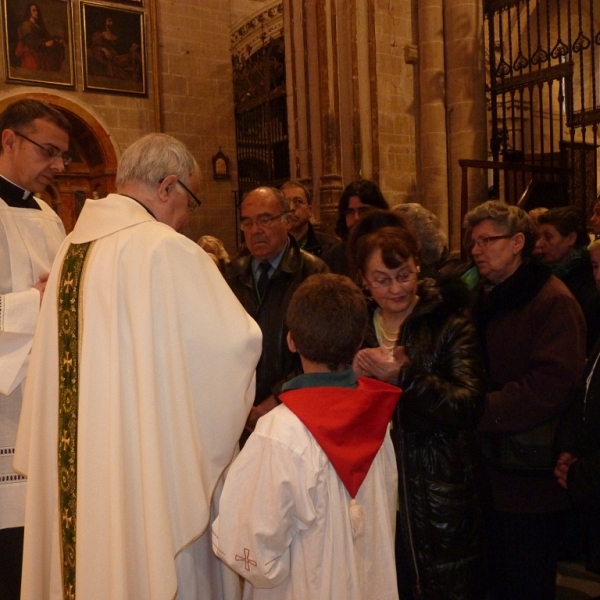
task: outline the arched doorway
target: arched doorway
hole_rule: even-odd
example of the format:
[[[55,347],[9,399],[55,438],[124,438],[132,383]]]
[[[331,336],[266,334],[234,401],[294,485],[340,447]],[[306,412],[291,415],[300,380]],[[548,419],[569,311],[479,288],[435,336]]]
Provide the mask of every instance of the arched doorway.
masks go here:
[[[70,151],[73,157],[73,161],[64,174],[60,174],[41,196],[60,216],[68,233],[72,230],[85,199],[91,197],[101,197],[114,190],[117,165],[117,153],[106,130],[98,120],[81,106],[62,96],[46,93],[29,93],[12,95],[0,101],[0,112],[11,102],[25,98],[34,98],[48,103],[64,114],[71,124]]]

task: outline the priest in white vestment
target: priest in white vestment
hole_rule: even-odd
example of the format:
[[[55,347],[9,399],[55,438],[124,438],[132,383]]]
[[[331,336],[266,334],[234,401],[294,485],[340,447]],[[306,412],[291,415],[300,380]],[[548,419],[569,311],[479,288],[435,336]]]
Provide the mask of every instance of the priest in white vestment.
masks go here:
[[[11,104],[0,115],[1,148],[0,153],[0,598],[19,600],[26,483],[24,478],[14,472],[12,465],[24,385],[34,333],[48,274],[57,251],[65,236],[63,224],[57,214],[44,202],[34,197],[32,192],[41,192],[70,161],[68,155],[70,123],[57,110],[38,100],[24,99]]]
[[[76,225],[61,248],[52,271],[35,338],[17,441],[15,468],[28,477],[22,599],[147,600],[229,599],[239,596],[238,578],[213,557],[207,532],[213,496],[225,468],[232,459],[254,396],[254,370],[261,351],[261,332],[234,297],[212,260],[192,241],[177,233],[196,204],[200,183],[198,167],[183,143],[163,134],[151,134],[136,142],[124,152],[117,173],[117,193],[100,200],[87,200]]]

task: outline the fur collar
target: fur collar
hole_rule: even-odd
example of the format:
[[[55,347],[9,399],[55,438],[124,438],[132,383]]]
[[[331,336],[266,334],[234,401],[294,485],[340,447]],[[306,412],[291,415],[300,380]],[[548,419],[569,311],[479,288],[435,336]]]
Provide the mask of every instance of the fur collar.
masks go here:
[[[420,300],[417,304],[411,316],[419,316],[428,314],[443,307],[448,313],[454,313],[459,312],[467,308],[469,304],[469,293],[467,287],[460,278],[453,276],[446,277],[441,277],[436,280],[428,278],[423,279],[419,284],[418,293]]]
[[[477,289],[477,299],[475,307],[475,315],[479,326],[485,325],[495,315],[508,313],[523,307],[533,300],[552,275],[551,270],[546,266],[535,260],[529,260],[522,263],[518,269],[511,276],[501,283],[495,286],[486,294],[483,282]]]

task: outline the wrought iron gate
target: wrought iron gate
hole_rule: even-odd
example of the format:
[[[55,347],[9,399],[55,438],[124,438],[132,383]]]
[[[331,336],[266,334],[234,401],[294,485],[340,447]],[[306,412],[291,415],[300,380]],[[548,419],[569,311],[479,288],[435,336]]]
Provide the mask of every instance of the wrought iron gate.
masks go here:
[[[269,185],[277,187],[286,181],[290,177],[287,113],[285,90],[285,62],[283,38],[272,39],[251,56],[242,62],[234,55],[233,60],[236,134],[239,186],[240,197],[246,192],[260,185]]]
[[[598,124],[600,120],[600,91],[599,86],[600,60],[600,2],[596,0],[484,0],[489,56],[489,106],[491,114],[490,149],[492,160],[536,165],[535,178],[562,182],[565,192],[565,200],[580,207],[584,213],[592,206],[597,192],[597,158]],[[532,170],[522,169],[510,188],[503,190],[507,200],[515,201],[527,186]],[[500,176],[496,170],[492,185],[494,197],[500,197]]]

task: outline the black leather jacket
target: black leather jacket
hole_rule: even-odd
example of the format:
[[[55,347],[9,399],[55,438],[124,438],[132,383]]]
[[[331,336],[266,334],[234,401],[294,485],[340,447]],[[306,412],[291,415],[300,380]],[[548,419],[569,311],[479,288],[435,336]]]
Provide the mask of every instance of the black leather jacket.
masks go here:
[[[336,244],[338,240],[334,237],[319,231],[315,230],[312,224],[308,221],[308,228],[307,233],[303,240],[300,240],[300,244],[303,250],[321,258]]]
[[[403,391],[394,414],[392,436],[395,445],[399,474],[399,508],[396,547],[400,597],[437,600],[447,598],[470,600],[483,598],[481,531],[482,519],[475,477],[475,430],[483,407],[484,387],[483,368],[474,330],[464,310],[468,299],[466,290],[458,282],[441,280],[439,285],[430,278],[420,282],[418,293],[420,300],[403,325],[399,344],[403,346],[411,362],[401,370],[399,385]],[[373,342],[373,329],[367,339]]]
[[[302,281],[314,273],[324,273],[329,271],[327,265],[317,257],[301,250],[293,236],[288,235],[288,246],[278,267],[271,277],[262,303],[258,301],[251,269],[251,255],[246,255],[238,258],[229,264],[225,272],[225,277],[233,292],[249,314],[256,320],[263,334],[262,354],[257,367],[257,381],[255,405],[259,404],[269,396],[280,389],[280,384],[300,368],[298,355],[289,351],[286,339],[288,329],[285,324],[285,316],[291,297]]]

